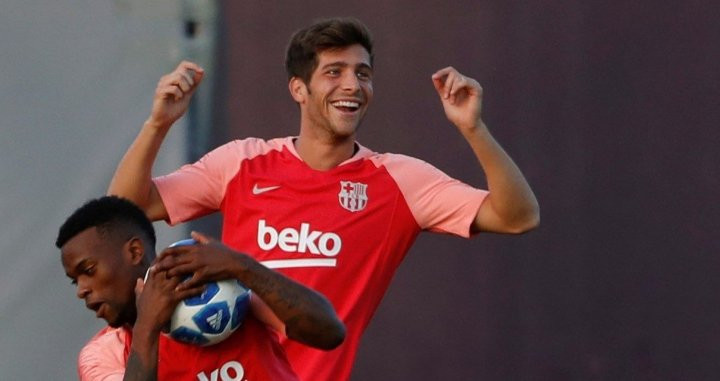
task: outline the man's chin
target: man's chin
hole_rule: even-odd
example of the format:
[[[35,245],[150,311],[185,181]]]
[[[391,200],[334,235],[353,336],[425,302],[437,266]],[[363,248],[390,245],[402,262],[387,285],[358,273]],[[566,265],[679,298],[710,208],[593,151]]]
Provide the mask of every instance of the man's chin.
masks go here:
[[[336,125],[334,131],[334,138],[338,141],[355,140],[356,135],[358,130],[360,126],[359,124],[355,124],[351,125]]]
[[[336,131],[332,138],[335,143],[343,143],[349,141],[353,141],[354,143],[355,137],[355,133],[349,133],[341,131]]]
[[[114,328],[118,328],[131,325],[131,319],[126,318],[128,317],[124,317],[121,315],[117,315],[119,316],[111,317],[105,317],[104,319],[110,327]]]

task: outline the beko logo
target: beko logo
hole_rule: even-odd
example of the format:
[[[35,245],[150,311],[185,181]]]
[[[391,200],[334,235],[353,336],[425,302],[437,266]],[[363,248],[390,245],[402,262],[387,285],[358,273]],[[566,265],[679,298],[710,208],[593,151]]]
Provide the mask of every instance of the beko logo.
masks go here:
[[[273,227],[266,224],[266,220],[260,219],[258,225],[258,230],[257,241],[260,248],[268,251],[277,247],[286,252],[295,253],[293,252],[304,253],[309,252],[313,254],[333,257],[337,255],[341,249],[342,245],[341,238],[336,234],[331,232],[311,231],[309,223],[301,223],[299,231],[291,227],[287,227],[279,231]]]

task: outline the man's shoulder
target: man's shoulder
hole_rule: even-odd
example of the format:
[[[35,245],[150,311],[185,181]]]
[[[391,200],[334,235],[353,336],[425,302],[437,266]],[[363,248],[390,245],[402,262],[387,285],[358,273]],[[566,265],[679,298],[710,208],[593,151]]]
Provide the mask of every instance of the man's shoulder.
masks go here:
[[[124,328],[119,328],[105,327],[89,340],[87,344],[83,347],[78,356],[78,368],[81,374],[106,374],[121,372],[124,368],[130,343],[130,331]]]
[[[114,328],[108,326],[97,332],[86,344],[83,349],[83,351],[94,348],[123,348],[130,339],[130,333],[128,329],[122,327],[120,328]]]
[[[258,137],[247,137],[235,139],[229,141],[221,146],[248,147],[282,147],[292,143],[293,136],[288,136],[286,137],[279,137],[267,139]]]
[[[245,138],[232,140],[218,147],[210,153],[211,156],[220,157],[230,156],[244,159],[259,156],[273,152],[281,151],[292,146],[292,141],[293,137],[285,137],[268,139],[253,137],[247,137]]]
[[[432,167],[432,165],[421,159],[406,154],[391,152],[380,152],[374,151],[358,143],[359,147],[358,156],[364,159],[373,161],[380,166],[385,166],[389,165],[398,166],[418,166],[423,167],[428,166]]]

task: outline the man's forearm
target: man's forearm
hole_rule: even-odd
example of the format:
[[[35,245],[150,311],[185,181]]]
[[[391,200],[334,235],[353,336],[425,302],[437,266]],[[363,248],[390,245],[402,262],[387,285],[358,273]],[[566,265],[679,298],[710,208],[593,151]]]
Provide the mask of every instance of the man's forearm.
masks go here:
[[[338,319],[330,302],[322,295],[262,265],[249,257],[245,256],[240,259],[240,265],[236,271],[238,279],[262,299],[279,319],[284,323],[287,337],[314,347],[324,349],[333,349],[343,342],[345,334],[345,328],[342,322]]]
[[[149,120],[144,123],[140,132],[119,163],[107,191],[107,195],[115,195],[129,199],[141,207],[152,220],[164,218],[164,208],[158,208],[157,202],[159,197],[152,181],[152,168],[162,143],[168,131],[169,126],[156,126]]]
[[[133,330],[133,339],[123,381],[153,381],[157,380],[158,348],[159,336],[159,332],[154,332],[149,329],[144,329],[137,325]]]
[[[493,210],[498,223],[493,226],[499,228],[499,232],[512,233],[520,233],[536,227],[539,222],[539,206],[533,191],[520,170],[510,157],[495,140],[485,125],[481,122],[481,125],[471,131],[464,134],[482,168],[485,173],[490,193],[486,201]]]

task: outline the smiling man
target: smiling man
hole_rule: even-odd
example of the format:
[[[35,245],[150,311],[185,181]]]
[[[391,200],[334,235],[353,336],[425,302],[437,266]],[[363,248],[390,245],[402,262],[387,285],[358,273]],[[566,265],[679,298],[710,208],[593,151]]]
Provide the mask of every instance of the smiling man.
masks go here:
[[[327,295],[348,329],[345,342],[332,352],[322,352],[285,339],[283,343],[292,366],[303,380],[337,381],[348,379],[360,339],[400,263],[420,232],[431,231],[467,237],[482,232],[519,234],[534,228],[539,222],[538,202],[521,172],[496,141],[481,118],[482,89],[478,83],[449,66],[429,75],[446,115],[469,144],[479,162],[478,176],[485,174],[489,190],[477,189],[452,178],[424,161],[403,155],[375,152],[356,142],[357,130],[373,98],[373,48],[369,30],[356,19],[338,18],[319,21],[293,34],[286,55],[289,93],[300,109],[299,135],[269,140],[250,138],[233,141],[213,150],[198,161],[163,177],[151,178],[151,168],[162,141],[172,124],[186,112],[191,96],[204,77],[202,68],[186,61],[159,81],[150,117],[120,163],[107,193],[122,195],[140,204],[151,218],[175,224],[217,211],[223,214],[223,242],[234,249],[246,252],[265,265]]]
[[[295,148],[307,165],[314,169],[323,170],[333,168],[343,161],[352,156],[355,146],[355,133],[366,112],[373,95],[372,82],[372,64],[370,54],[366,48],[359,44],[355,44],[343,49],[330,49],[318,54],[317,67],[309,77],[292,76],[289,81],[289,89],[292,97],[301,107],[300,137],[296,142]]]

